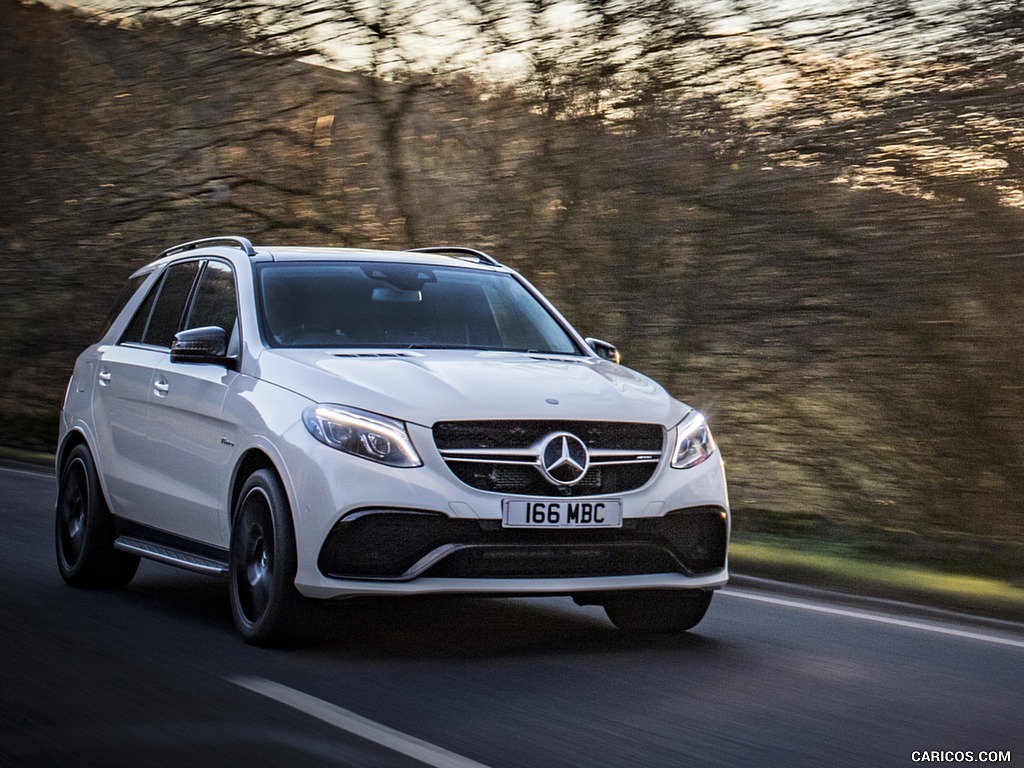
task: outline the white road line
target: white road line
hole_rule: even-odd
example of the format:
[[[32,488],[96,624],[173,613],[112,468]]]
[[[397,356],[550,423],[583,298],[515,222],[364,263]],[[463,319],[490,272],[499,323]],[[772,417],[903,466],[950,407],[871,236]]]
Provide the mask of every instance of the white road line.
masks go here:
[[[765,603],[873,622],[995,644],[1024,649],[1024,641],[1005,637],[893,617],[860,611],[838,608],[807,602],[775,597],[730,589],[722,589],[719,594]]]
[[[489,768],[482,764],[368,719],[357,714],[305,693],[259,677],[227,677],[228,681],[298,710],[340,729],[412,758],[435,768]]]

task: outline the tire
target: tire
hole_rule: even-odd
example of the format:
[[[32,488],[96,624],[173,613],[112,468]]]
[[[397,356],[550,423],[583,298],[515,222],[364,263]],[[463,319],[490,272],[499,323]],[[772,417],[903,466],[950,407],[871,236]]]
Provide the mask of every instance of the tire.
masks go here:
[[[229,588],[232,614],[236,628],[250,644],[269,647],[294,645],[305,641],[309,610],[308,602],[293,586],[297,568],[296,544],[289,504],[279,479],[271,469],[260,469],[248,477],[239,495],[233,520],[229,561]]]
[[[58,568],[65,582],[73,586],[93,588],[106,588],[124,586],[132,580],[139,566],[139,557],[114,549],[115,526],[101,490],[94,462],[87,445],[81,444],[72,449],[61,470],[56,509],[55,543]]]
[[[640,634],[659,634],[680,633],[692,629],[702,620],[708,609],[713,593],[709,591],[646,590],[616,593],[607,597],[604,603],[605,612],[614,625],[623,631]]]

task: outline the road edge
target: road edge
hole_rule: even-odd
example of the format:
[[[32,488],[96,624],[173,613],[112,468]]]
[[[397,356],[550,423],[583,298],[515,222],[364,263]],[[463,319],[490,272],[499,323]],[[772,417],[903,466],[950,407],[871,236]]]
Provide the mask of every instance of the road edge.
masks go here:
[[[728,586],[775,595],[779,595],[850,608],[856,608],[917,618],[1024,634],[1024,621],[947,608],[895,598],[886,598],[831,589],[823,587],[741,574],[731,573]]]

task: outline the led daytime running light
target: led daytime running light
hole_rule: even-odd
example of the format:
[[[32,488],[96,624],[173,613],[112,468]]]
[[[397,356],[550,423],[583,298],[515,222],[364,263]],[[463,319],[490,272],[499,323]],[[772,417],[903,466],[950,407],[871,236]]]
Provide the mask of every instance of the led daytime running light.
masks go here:
[[[306,409],[303,414],[303,421],[307,429],[317,440],[335,449],[376,462],[399,467],[415,467],[423,464],[416,452],[402,423],[386,417],[352,408],[327,405],[315,405]]]
[[[672,464],[674,468],[685,469],[694,467],[702,463],[712,455],[717,448],[705,418],[702,414],[696,411],[691,411],[677,427],[677,433],[676,444]]]

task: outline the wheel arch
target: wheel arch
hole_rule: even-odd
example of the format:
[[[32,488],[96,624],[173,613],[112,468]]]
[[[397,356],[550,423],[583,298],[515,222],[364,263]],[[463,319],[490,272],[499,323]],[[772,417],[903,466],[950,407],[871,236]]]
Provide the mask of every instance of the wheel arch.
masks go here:
[[[77,429],[72,429],[67,433],[59,446],[55,456],[55,471],[58,478],[59,478],[69,455],[73,449],[79,445],[85,445],[92,455],[95,462],[95,454],[87,438],[83,432]]]
[[[110,512],[116,515],[115,507],[111,504],[112,497],[107,488],[103,461],[94,445],[94,437],[87,424],[83,423],[69,429],[60,442],[55,453],[54,466],[58,487],[69,456],[74,449],[79,446],[84,446],[89,453],[97,475],[96,479],[99,491]]]
[[[287,496],[287,488],[284,483],[282,474],[271,457],[264,451],[257,447],[249,449],[242,454],[237,463],[232,479],[228,508],[228,516],[229,530],[234,521],[238,500],[242,489],[247,479],[255,472],[261,469],[268,469],[273,472],[282,483]]]

